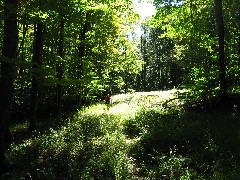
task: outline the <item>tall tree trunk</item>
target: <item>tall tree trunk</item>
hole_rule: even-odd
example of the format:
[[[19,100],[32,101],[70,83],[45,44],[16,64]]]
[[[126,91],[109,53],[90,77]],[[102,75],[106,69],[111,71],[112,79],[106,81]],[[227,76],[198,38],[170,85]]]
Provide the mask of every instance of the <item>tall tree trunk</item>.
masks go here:
[[[146,81],[147,72],[146,67],[147,69],[147,56],[146,47],[147,49],[146,44],[146,32],[144,29],[144,35],[141,36],[141,53],[143,54],[142,57],[143,55],[143,60],[145,63],[143,65],[141,74],[142,82],[142,90],[145,91],[147,90],[147,79]]]
[[[83,72],[82,73],[83,67],[83,57],[86,56],[87,52],[87,46],[85,40],[86,42],[86,34],[91,28],[91,11],[87,11],[86,14],[86,18],[84,24],[80,33],[80,43],[78,47],[78,56],[80,60],[79,65],[76,67],[78,68],[77,71],[78,72],[77,74],[78,78],[82,78]],[[83,88],[82,84],[79,84],[80,90],[79,94],[77,94],[76,99],[78,105],[80,106],[82,101],[83,92]]]
[[[1,163],[5,161],[4,151],[5,153],[5,146],[6,132],[9,132],[9,128],[10,112],[11,104],[13,93],[13,86],[15,66],[14,63],[17,57],[18,34],[17,23],[17,15],[16,11],[18,2],[17,0],[5,0],[4,17],[4,30],[3,45],[2,54],[3,56],[1,60],[1,65],[0,88],[0,171],[4,169]]]
[[[224,24],[223,19],[222,4],[222,0],[214,0],[215,4],[215,12],[217,28],[218,32],[219,50],[219,71],[220,89],[221,97],[224,99],[226,99],[227,95],[227,87],[226,72],[225,57],[224,59],[225,54],[224,49]]]
[[[32,84],[30,102],[30,122],[29,131],[33,131],[36,129],[36,125],[37,121],[36,119],[38,106],[38,102],[39,86],[40,75],[39,71],[41,67],[42,56],[43,48],[43,22],[40,20],[39,20],[35,28],[35,33],[34,46],[32,62]]]
[[[60,25],[59,42],[58,53],[60,57],[61,58],[58,62],[56,66],[56,69],[58,81],[59,82],[57,86],[57,104],[58,114],[61,119],[62,103],[63,88],[62,85],[60,83],[63,77],[63,65],[61,60],[62,59],[64,58],[64,18],[62,14],[60,14],[61,18]]]
[[[20,61],[23,63],[24,61],[25,63],[25,55],[24,51],[25,47],[25,42],[28,26],[28,25],[25,19],[24,18],[23,26],[22,39],[20,43],[19,44],[19,48],[18,53],[21,59]],[[25,72],[24,67],[21,66],[18,70],[18,72],[17,76],[19,76],[20,80],[20,96],[21,94],[20,101],[22,101],[23,103],[25,96],[24,98],[25,94],[25,81],[26,79],[24,78]]]
[[[156,49],[156,59],[157,73],[156,75],[157,83],[155,86],[156,89],[160,90],[161,88],[161,51],[160,47],[156,45],[155,47]]]

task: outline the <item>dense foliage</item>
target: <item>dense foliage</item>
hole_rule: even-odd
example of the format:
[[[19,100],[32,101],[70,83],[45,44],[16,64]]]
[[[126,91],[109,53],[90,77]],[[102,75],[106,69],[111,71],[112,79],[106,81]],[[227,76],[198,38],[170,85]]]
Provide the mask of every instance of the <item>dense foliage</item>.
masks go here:
[[[36,73],[39,82],[38,89],[41,94],[40,103],[46,103],[46,99],[60,97],[56,95],[57,92],[62,94],[62,96],[78,96],[77,101],[90,100],[104,89],[111,89],[114,84],[117,91],[121,88],[122,72],[135,73],[138,71],[139,67],[138,57],[137,53],[132,53],[126,52],[127,59],[123,57],[124,48],[134,52],[134,48],[127,38],[128,30],[137,17],[134,13],[131,1],[119,1],[115,2],[107,1],[100,1],[97,3],[94,1],[41,1],[41,8],[38,2],[33,1],[30,3],[24,1],[19,8],[20,16],[19,33],[21,45],[19,49],[19,55],[17,76],[16,83],[16,105],[20,105],[26,103],[26,95],[30,90],[31,73]],[[33,42],[36,37],[35,29],[39,20],[44,24],[42,48],[42,58],[38,66],[31,70],[34,49]],[[55,89],[62,87],[61,93]],[[128,70],[125,66],[129,66]]]
[[[3,39],[0,44],[0,49],[2,49],[1,64],[0,87],[1,87],[0,96],[1,101],[0,108],[1,131],[0,138],[0,161],[4,160],[4,151],[7,143],[10,139],[9,128],[9,124],[13,122],[28,119],[30,123],[29,126],[29,131],[35,131],[41,119],[54,115],[58,115],[60,119],[67,112],[80,105],[87,104],[102,98],[105,92],[119,92],[125,84],[124,78],[126,73],[130,78],[135,78],[136,74],[140,71],[142,62],[139,57],[137,47],[129,37],[132,33],[133,28],[139,16],[134,12],[132,1],[80,1],[76,0],[66,1],[56,1],[34,0],[27,1],[9,0],[2,0],[0,12],[1,14],[0,39]]]
[[[163,1],[155,0],[154,2],[157,8],[157,12],[152,19],[152,24],[163,31],[159,36],[160,39],[169,38],[173,44],[175,51],[172,59],[174,59],[183,71],[184,76],[184,84],[190,85],[196,92],[198,94],[205,98],[208,98],[218,94],[222,87],[222,81],[226,81],[224,85],[228,93],[235,92],[237,91],[239,82],[238,64],[239,60],[239,31],[237,30],[239,25],[239,14],[238,10],[239,5],[237,1],[233,1],[230,3],[226,1],[201,1],[194,1],[190,0],[184,1]],[[219,16],[223,16],[223,24],[221,24],[221,32],[219,35]],[[219,58],[225,57],[225,61],[223,63]],[[226,46],[221,46],[223,42]],[[220,43],[219,38],[221,38],[221,43]],[[223,14],[219,14],[220,11]]]
[[[64,179],[132,179],[146,178],[155,179],[221,179],[238,177],[239,125],[239,83],[240,41],[239,2],[235,0],[230,1],[216,0],[184,0],[151,0],[157,11],[152,17],[141,18],[134,6],[135,1],[127,0],[0,0],[0,47],[1,51],[0,64],[0,174],[7,178],[49,178],[56,179],[60,176]],[[104,110],[102,102],[106,94],[121,94],[115,96],[110,112]],[[136,27],[140,27],[142,32],[138,35]],[[140,90],[143,93],[133,93]],[[146,91],[159,91],[149,93]]]
[[[18,41],[17,56],[13,58],[14,64],[13,74],[14,88],[12,104],[13,111],[19,111],[30,117],[30,130],[36,129],[37,118],[39,115],[57,113],[61,115],[63,109],[70,108],[68,103],[75,105],[86,104],[103,97],[105,91],[112,92],[119,92],[125,84],[124,79],[127,73],[129,77],[134,78],[141,68],[142,61],[139,58],[139,54],[136,46],[129,37],[138,18],[131,1],[23,1],[19,1],[17,9],[11,9],[17,12],[18,27],[17,31],[18,35]],[[2,74],[5,68],[2,66]],[[5,77],[4,73],[1,77]]]

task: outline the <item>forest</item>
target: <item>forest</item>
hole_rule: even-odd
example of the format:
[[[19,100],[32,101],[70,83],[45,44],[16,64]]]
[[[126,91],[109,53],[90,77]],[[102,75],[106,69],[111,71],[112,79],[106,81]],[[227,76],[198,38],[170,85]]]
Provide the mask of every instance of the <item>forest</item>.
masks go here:
[[[136,3],[141,4],[145,0],[0,0],[0,47],[1,51],[0,62],[0,179],[94,179],[98,180],[149,179],[169,180],[214,179],[239,179],[240,173],[240,72],[240,5],[238,0],[148,0],[155,8],[154,15],[142,18],[136,7]],[[111,95],[110,109],[107,108],[104,101],[107,94]]]

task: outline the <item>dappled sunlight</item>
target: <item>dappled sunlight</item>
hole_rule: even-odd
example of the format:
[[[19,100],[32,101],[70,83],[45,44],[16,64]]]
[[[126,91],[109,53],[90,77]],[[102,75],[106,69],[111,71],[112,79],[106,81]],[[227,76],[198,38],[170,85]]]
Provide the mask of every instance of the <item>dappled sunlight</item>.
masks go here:
[[[160,106],[165,102],[172,99],[176,98],[176,94],[186,92],[186,90],[185,90],[171,89],[173,90],[165,91],[160,91],[142,92],[138,92],[126,94],[122,94],[114,95],[112,98],[112,106],[110,109],[110,113],[130,113],[135,112],[141,108],[144,107],[152,107],[156,105]]]
[[[96,104],[98,105],[93,105],[89,107],[83,108],[84,109],[78,112],[81,114],[87,114],[100,115],[105,113],[106,111],[106,106],[103,104]]]
[[[0,32],[2,55],[0,65],[0,98],[1,102],[0,117],[0,179],[76,179],[121,180],[134,179],[240,179],[240,68],[239,64],[240,52],[239,14],[240,4],[237,0],[226,2],[221,1],[147,0],[97,0],[42,1],[38,4],[34,1],[12,0],[1,1],[2,17]]]
[[[103,107],[101,106],[95,110],[96,108],[90,109],[96,114],[106,113],[110,115],[119,115],[123,117],[121,118],[134,118],[135,114],[142,110],[143,109],[148,108],[153,108],[155,109],[164,108],[163,105],[165,102],[173,100],[171,99],[176,99],[177,95],[177,93],[182,93],[186,91],[187,90],[183,90],[173,89],[174,90],[165,91],[161,91],[141,92],[137,92],[126,94],[120,94],[112,96],[112,102],[109,111],[106,111],[106,108],[103,104]],[[174,103],[179,104],[178,102],[174,101]]]
[[[60,176],[70,180],[72,176],[78,179],[146,179],[144,178],[157,179],[160,177],[175,177],[176,172],[180,174],[176,177],[190,177],[187,179],[199,179],[202,175],[197,173],[195,166],[204,172],[207,168],[214,171],[216,164],[205,157],[216,158],[215,153],[229,153],[225,147],[229,146],[237,151],[235,155],[231,150],[231,155],[238,158],[239,149],[235,143],[240,141],[238,135],[230,138],[228,143],[223,135],[234,134],[239,134],[239,128],[233,120],[227,121],[231,117],[219,115],[199,114],[190,112],[184,113],[179,108],[179,102],[182,101],[181,96],[178,97],[178,93],[186,92],[186,90],[173,90],[165,91],[139,92],[128,94],[121,94],[112,96],[112,103],[108,112],[105,104],[101,103],[85,107],[68,119],[68,122],[57,128],[50,127],[48,133],[39,133],[20,143],[13,143],[8,152],[8,159],[16,164],[19,164],[24,167],[24,172],[19,175],[31,173],[31,177],[40,177],[45,180],[47,177]],[[228,155],[215,159],[224,162]],[[166,108],[161,104],[165,104],[170,101],[171,108]],[[225,162],[236,164],[235,160],[230,160]],[[194,166],[189,161],[197,162]],[[181,152],[187,153],[186,157]],[[206,165],[201,162],[206,160]],[[32,163],[27,163],[21,164],[28,161]],[[225,118],[226,120],[218,121]],[[209,177],[207,173],[205,177]]]
[[[115,114],[119,113],[123,113],[127,111],[128,109],[129,111],[129,104],[125,103],[120,103],[122,104],[118,104],[112,107],[111,106],[109,112],[111,113],[115,113]]]

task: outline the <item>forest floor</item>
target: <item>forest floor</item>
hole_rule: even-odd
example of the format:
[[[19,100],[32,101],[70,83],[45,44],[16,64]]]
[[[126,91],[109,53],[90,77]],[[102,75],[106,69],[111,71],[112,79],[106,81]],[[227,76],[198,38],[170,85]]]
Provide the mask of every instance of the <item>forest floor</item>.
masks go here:
[[[187,110],[185,108],[187,102],[178,95],[186,93],[186,90],[180,90],[174,89],[169,91],[136,92],[128,94],[121,94],[112,96],[112,103],[109,111],[107,111],[106,106],[102,103],[83,108],[66,119],[59,121],[53,121],[58,125],[46,124],[44,130],[31,134],[27,134],[27,123],[14,124],[11,128],[11,132],[16,135],[21,134],[26,134],[20,138],[16,138],[7,152],[7,159],[11,162],[13,167],[10,172],[3,175],[0,179],[104,179],[185,179],[238,179],[240,167],[239,163],[240,157],[239,153],[240,149],[240,130],[239,115],[232,113],[217,112],[213,113],[196,112]]]

